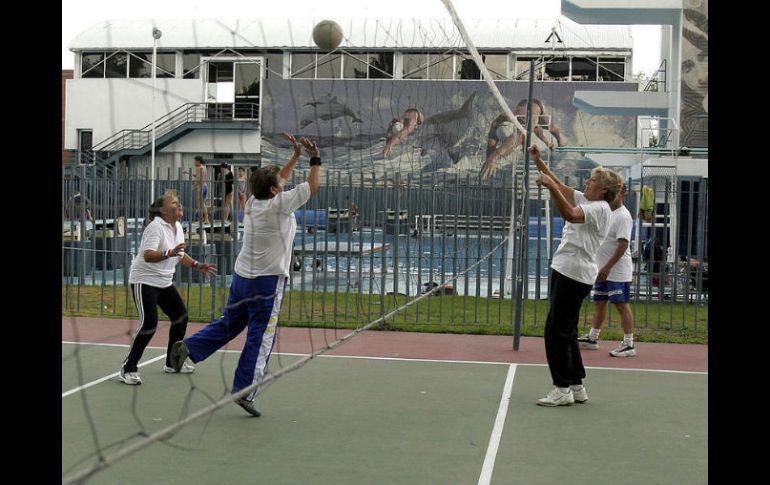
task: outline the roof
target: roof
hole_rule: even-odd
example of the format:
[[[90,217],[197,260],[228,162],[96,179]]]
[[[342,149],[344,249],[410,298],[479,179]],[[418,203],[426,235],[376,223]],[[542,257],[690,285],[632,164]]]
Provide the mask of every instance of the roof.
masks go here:
[[[69,49],[75,51],[102,49],[151,49],[153,45],[152,28],[158,28],[163,33],[156,46],[161,49],[248,48],[315,48],[312,38],[312,27],[322,19],[249,19],[109,20],[100,22],[77,35],[69,44]],[[463,22],[475,46],[481,49],[550,49],[554,44],[544,42],[554,30],[562,41],[556,48],[563,49],[633,49],[630,26],[600,25],[581,25],[565,17],[553,19],[470,19]],[[376,48],[407,49],[449,47],[465,48],[459,32],[450,19],[414,19],[410,18],[376,19],[360,19],[334,19],[341,25],[344,35],[342,48]]]

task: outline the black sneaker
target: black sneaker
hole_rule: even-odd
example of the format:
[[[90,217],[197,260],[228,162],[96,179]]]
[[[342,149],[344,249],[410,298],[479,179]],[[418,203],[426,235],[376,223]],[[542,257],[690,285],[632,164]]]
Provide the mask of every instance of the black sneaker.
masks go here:
[[[174,371],[178,373],[182,370],[184,364],[189,355],[189,350],[185,342],[183,340],[176,342],[172,345],[171,352],[169,358],[169,362]]]
[[[577,339],[580,349],[596,350],[599,348],[598,341],[590,338],[589,334],[585,335]]]
[[[244,398],[239,399],[234,402],[245,410],[251,415],[255,417],[260,417],[261,415],[260,411],[256,408],[255,403]]]

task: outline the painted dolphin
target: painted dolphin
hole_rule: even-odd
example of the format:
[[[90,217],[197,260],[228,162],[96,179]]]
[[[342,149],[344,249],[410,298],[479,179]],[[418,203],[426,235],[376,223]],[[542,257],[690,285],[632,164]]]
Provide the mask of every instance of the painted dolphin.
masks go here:
[[[447,152],[454,164],[458,162],[462,155],[459,149],[463,144],[463,140],[470,135],[473,122],[472,110],[476,92],[473,92],[459,109],[442,112],[427,118],[424,123],[422,138],[422,151],[421,155],[425,155],[432,144],[438,143],[439,147]]]
[[[300,127],[303,128],[314,122],[318,122],[320,120],[327,121],[342,117],[351,117],[353,123],[360,123],[363,121],[346,105],[338,101],[336,96],[327,94],[327,100],[316,100],[302,104],[305,112],[300,122]]]

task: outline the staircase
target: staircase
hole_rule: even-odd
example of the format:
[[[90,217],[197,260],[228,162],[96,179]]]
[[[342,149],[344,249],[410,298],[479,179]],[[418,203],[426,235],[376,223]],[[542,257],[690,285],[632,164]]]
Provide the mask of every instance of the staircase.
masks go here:
[[[258,128],[259,105],[255,103],[235,103],[235,114],[237,118],[233,116],[233,105],[225,106],[206,103],[186,103],[155,121],[155,150],[159,150],[197,129],[218,130],[254,130]],[[98,175],[110,177],[117,161],[130,156],[142,156],[150,154],[152,149],[152,123],[142,128],[134,130],[122,130],[93,146],[91,150],[80,154],[81,163],[94,165]]]

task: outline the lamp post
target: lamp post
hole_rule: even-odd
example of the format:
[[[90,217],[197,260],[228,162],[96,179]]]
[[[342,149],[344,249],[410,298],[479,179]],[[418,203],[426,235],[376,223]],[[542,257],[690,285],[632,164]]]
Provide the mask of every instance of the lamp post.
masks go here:
[[[152,67],[152,95],[151,114],[152,118],[151,139],[151,168],[150,181],[151,185],[150,189],[151,195],[151,202],[155,202],[155,141],[156,125],[155,106],[156,84],[156,78],[157,44],[157,40],[161,38],[162,32],[154,26],[152,30],[153,42]]]

